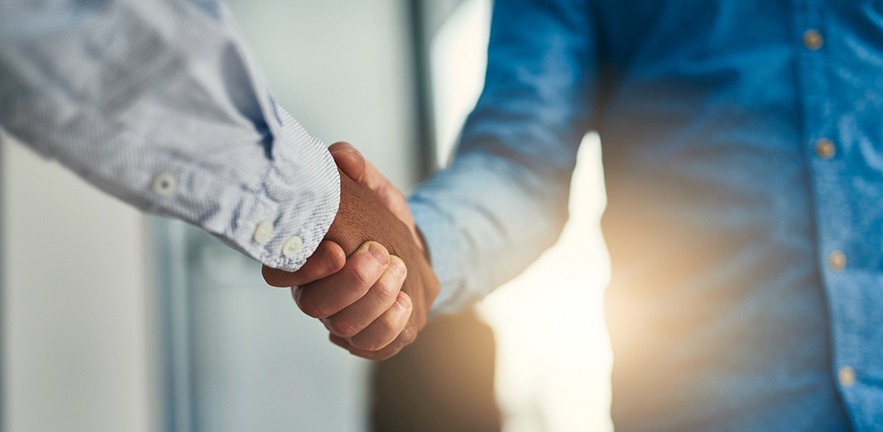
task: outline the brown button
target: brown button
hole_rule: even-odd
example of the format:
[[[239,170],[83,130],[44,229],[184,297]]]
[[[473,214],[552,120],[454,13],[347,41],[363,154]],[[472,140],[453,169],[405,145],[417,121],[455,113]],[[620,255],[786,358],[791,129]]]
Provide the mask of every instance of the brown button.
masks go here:
[[[836,148],[831,140],[823,138],[816,142],[816,152],[819,157],[823,159],[829,159],[833,158],[836,153]]]
[[[829,255],[828,263],[831,268],[836,271],[842,270],[847,265],[847,259],[845,255],[842,251],[836,250]]]
[[[807,48],[814,51],[819,49],[823,46],[824,41],[820,33],[816,30],[809,30],[804,33],[803,38],[803,42],[806,47]]]
[[[838,380],[842,387],[847,388],[851,387],[855,384],[856,380],[856,372],[851,366],[845,366],[840,368],[838,372]]]

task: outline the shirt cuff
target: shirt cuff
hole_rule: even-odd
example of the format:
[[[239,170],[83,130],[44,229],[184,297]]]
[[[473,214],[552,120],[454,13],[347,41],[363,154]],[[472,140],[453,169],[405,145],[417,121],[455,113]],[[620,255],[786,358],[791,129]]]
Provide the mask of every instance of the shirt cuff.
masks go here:
[[[138,164],[138,171],[164,172],[151,180],[153,192],[144,208],[149,211],[180,218],[210,233],[229,246],[270,267],[288,271],[298,271],[313,253],[325,236],[338,211],[340,187],[340,176],[331,154],[321,141],[311,136],[289,115],[280,110],[279,125],[273,127],[273,155],[262,171],[261,179],[249,184],[233,180],[194,161],[163,157],[154,157],[149,164]],[[172,182],[169,191],[162,194],[162,179]],[[126,200],[138,204],[138,200]]]
[[[418,228],[422,235],[427,252],[431,259],[432,268],[440,284],[440,291],[430,311],[430,318],[440,314],[448,314],[456,312],[465,307],[462,300],[462,277],[457,257],[462,255],[463,250],[456,235],[452,235],[457,231],[453,222],[446,214],[438,210],[434,204],[415,196],[408,199],[408,203]]]
[[[253,204],[253,208],[242,213],[232,227],[233,231],[225,240],[232,239],[236,248],[270,267],[288,271],[297,271],[313,253],[325,236],[336,215],[339,204],[340,178],[336,165],[325,144],[308,134],[287,112],[280,110],[281,128],[275,131],[278,137],[273,146],[273,159],[258,197]]]

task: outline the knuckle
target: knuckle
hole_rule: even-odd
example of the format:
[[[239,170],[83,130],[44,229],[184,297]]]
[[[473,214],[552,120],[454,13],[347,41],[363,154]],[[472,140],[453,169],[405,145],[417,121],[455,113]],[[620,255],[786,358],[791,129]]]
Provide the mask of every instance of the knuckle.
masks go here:
[[[363,350],[374,352],[380,350],[386,346],[389,342],[395,338],[395,334],[388,332],[374,333],[366,337],[359,337],[360,335],[352,338],[351,343],[356,347]]]
[[[309,302],[301,301],[298,305],[303,313],[313,318],[323,318],[320,310]]]
[[[392,351],[391,349],[391,351],[379,353],[372,357],[372,360],[379,361],[387,360],[395,355],[400,351],[396,350]]]
[[[327,307],[313,296],[303,294],[297,301],[298,307],[307,315],[314,318],[325,318],[329,315],[327,312]]]
[[[374,340],[354,340],[350,343],[357,348],[365,351],[374,352],[383,347],[378,341]]]
[[[350,272],[355,284],[359,287],[369,287],[374,284],[378,277],[378,270],[377,266],[372,265],[368,262],[362,261],[350,268]]]
[[[418,335],[418,329],[414,326],[407,326],[399,335],[398,339],[402,342],[402,346],[408,345],[412,343],[416,340]]]
[[[332,316],[326,320],[326,327],[335,335],[345,338],[350,338],[356,335],[358,331],[358,327],[354,323],[349,320],[338,318]]]
[[[390,278],[381,278],[381,280],[371,288],[372,295],[378,300],[384,304],[392,303],[397,296],[400,289],[395,280]]]
[[[358,335],[350,339],[350,344],[354,347],[359,350],[371,352],[376,350],[374,348],[376,344],[373,340],[368,339],[364,337],[358,337],[361,335]]]
[[[378,360],[385,360],[390,358],[394,356],[400,352],[404,348],[405,344],[400,343],[397,341],[391,344],[383,349],[376,352],[375,359]]]
[[[386,315],[386,314],[376,321],[381,330],[384,335],[388,335],[393,336],[398,335],[400,331],[402,326],[400,322],[400,318],[394,315]],[[390,340],[394,338],[391,336]]]
[[[383,316],[374,323],[375,328],[372,329],[371,334],[364,337],[357,337],[353,338],[352,343],[359,348],[368,351],[377,351],[385,347],[392,341],[396,339],[399,333],[400,325],[394,317]]]
[[[387,341],[390,339],[387,334],[374,333],[369,335],[357,335],[351,339],[352,345],[362,350],[374,352],[379,350],[385,346]]]

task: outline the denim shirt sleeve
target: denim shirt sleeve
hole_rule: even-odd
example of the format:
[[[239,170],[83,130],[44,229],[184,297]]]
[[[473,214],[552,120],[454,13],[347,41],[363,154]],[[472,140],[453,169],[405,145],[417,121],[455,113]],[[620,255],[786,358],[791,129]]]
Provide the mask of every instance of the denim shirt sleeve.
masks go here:
[[[587,129],[596,69],[591,15],[585,2],[573,0],[502,0],[495,1],[485,86],[477,106],[468,118],[451,165],[419,188],[408,200],[416,221],[425,238],[442,290],[433,309],[433,313],[454,311],[476,301],[520,272],[556,241],[567,218],[570,183],[579,144]]]
[[[177,1],[173,0],[92,0],[40,2],[11,0],[0,2],[0,126],[44,156],[55,159],[101,189],[145,211],[177,217],[210,232],[233,247],[271,267],[296,271],[322,240],[336,213],[339,199],[339,176],[325,144],[310,136],[289,114],[275,103],[228,10],[212,0]]]

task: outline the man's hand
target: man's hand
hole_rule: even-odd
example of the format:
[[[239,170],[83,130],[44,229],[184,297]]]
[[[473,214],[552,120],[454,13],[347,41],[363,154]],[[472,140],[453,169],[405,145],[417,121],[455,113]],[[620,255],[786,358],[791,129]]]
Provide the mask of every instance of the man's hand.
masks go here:
[[[371,359],[385,359],[395,354],[412,341],[425,324],[427,312],[438,293],[438,283],[427,261],[413,221],[402,194],[349,144],[339,142],[330,148],[341,171],[341,205],[336,218],[324,241],[302,269],[292,274],[264,267],[263,274],[268,284],[276,286],[292,286],[293,295],[299,307],[307,314],[320,319],[330,331],[332,342],[345,348],[355,355]]]

